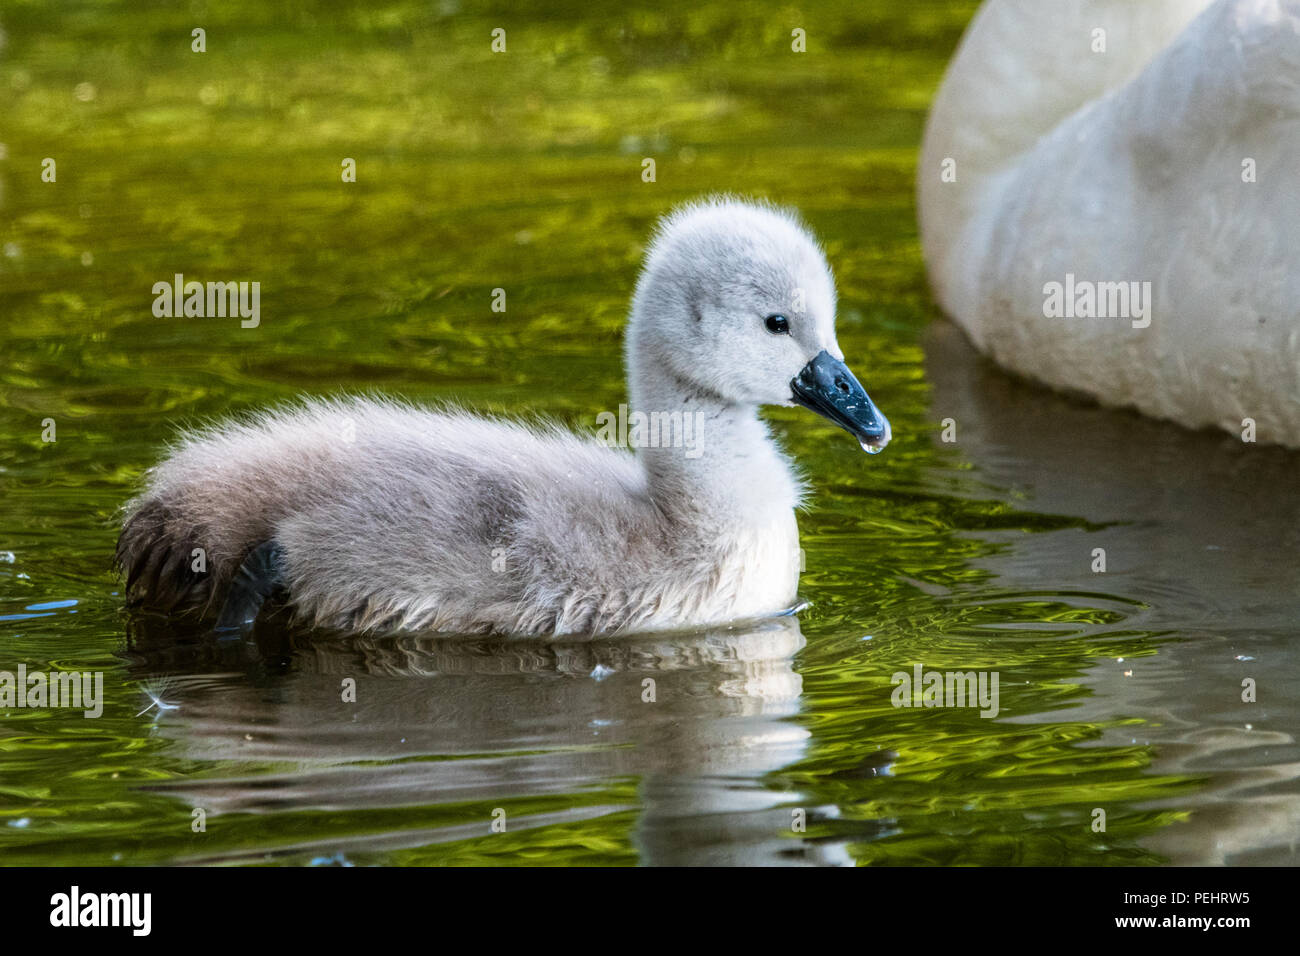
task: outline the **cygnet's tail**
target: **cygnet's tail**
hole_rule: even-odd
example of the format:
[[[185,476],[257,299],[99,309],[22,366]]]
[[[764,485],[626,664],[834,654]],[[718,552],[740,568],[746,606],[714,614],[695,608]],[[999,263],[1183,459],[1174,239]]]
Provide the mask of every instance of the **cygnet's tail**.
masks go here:
[[[211,606],[221,581],[228,576],[219,566],[214,567],[205,548],[200,543],[204,537],[201,529],[161,498],[145,498],[132,504],[117,543],[115,561],[126,578],[126,594],[129,605],[148,607],[168,612],[204,611]]]
[[[171,613],[197,612],[204,617],[216,617],[243,563],[256,548],[272,540],[281,521],[313,493],[329,475],[347,475],[350,469],[337,460],[346,444],[338,440],[339,417],[363,415],[366,405],[319,402],[261,413],[246,419],[227,422],[188,436],[147,474],[145,492],[126,506],[124,524],[116,547],[116,563],[125,575],[127,603]]]

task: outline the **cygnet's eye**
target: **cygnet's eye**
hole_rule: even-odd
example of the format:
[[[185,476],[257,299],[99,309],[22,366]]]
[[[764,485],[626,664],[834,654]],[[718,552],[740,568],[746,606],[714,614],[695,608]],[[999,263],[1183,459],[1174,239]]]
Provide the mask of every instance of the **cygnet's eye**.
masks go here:
[[[775,314],[767,317],[765,323],[767,330],[774,334],[789,334],[789,320],[784,315]]]

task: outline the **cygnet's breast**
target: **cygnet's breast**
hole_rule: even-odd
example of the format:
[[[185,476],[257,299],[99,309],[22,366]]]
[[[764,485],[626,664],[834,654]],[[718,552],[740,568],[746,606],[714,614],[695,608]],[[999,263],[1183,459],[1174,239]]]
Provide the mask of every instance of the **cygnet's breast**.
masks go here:
[[[733,616],[738,617],[765,615],[786,609],[793,605],[797,591],[801,561],[797,523],[793,511],[788,511],[763,523],[749,526],[738,531],[735,548],[730,559],[735,565],[730,569],[733,587],[726,589],[734,600]]]

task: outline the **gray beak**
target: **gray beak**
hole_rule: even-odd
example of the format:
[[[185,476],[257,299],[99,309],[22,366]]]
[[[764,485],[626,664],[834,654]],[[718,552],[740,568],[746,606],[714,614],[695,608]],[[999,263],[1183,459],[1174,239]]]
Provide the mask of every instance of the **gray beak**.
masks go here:
[[[844,363],[823,350],[803,368],[791,382],[793,401],[821,415],[847,431],[858,439],[864,450],[871,454],[880,453],[892,437],[889,422],[873,403],[857,379]]]

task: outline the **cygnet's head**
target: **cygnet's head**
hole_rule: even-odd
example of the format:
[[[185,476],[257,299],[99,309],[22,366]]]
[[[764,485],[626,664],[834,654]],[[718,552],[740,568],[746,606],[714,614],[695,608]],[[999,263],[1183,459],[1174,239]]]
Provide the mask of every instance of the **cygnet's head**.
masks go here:
[[[725,198],[706,200],[679,208],[658,223],[636,290],[627,337],[627,361],[634,384],[653,369],[665,373],[687,390],[730,404],[804,405],[855,435],[866,450],[878,453],[890,439],[889,423],[845,364],[835,334],[836,295],[831,271],[819,246],[794,216],[772,207]]]

